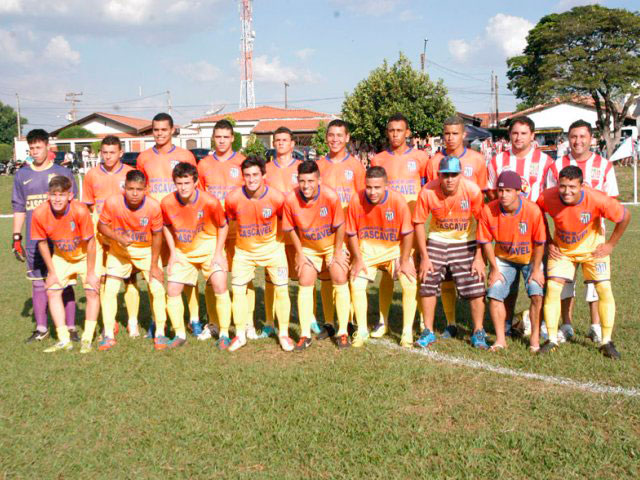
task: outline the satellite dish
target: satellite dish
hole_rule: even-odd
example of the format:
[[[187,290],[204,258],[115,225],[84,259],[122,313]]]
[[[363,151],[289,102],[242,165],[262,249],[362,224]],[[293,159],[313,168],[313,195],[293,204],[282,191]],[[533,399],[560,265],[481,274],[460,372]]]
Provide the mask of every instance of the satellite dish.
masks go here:
[[[214,115],[219,113],[224,109],[226,105],[222,104],[224,105],[217,106],[213,105],[211,109],[205,112],[206,115]]]

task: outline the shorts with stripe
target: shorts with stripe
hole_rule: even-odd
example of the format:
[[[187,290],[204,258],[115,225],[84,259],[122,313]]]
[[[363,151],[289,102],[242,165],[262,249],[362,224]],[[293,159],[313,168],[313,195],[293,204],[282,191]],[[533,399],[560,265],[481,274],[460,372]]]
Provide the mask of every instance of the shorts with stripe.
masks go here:
[[[485,285],[481,279],[471,274],[471,268],[476,252],[476,242],[446,243],[427,239],[427,252],[434,269],[427,278],[426,282],[420,284],[419,295],[422,297],[439,296],[441,292],[441,284],[449,271],[455,283],[460,298],[475,298],[485,295]]]

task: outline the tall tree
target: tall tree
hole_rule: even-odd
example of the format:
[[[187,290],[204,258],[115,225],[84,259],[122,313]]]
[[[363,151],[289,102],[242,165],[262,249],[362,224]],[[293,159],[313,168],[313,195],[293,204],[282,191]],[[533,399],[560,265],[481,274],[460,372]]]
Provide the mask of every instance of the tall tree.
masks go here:
[[[609,156],[619,141],[623,123],[640,92],[640,13],[592,5],[578,7],[566,12],[544,16],[527,36],[527,45],[522,55],[507,59],[509,87],[528,107],[547,102],[555,98],[589,97],[594,101],[597,117],[597,129],[606,143]]]
[[[409,59],[401,52],[398,60],[391,67],[386,60],[365,79],[359,82],[351,94],[347,95],[342,107],[342,118],[350,124],[352,139],[381,147],[385,141],[387,118],[394,114],[400,113],[407,117],[412,133],[421,138],[431,135],[441,134],[443,120],[455,112],[453,105],[447,95],[447,91],[442,81],[432,82],[428,75],[414,69]]]
[[[15,110],[10,105],[6,105],[0,102],[0,143],[9,144],[13,145],[14,139],[17,135],[17,115]],[[23,127],[28,122],[26,118],[21,117],[21,123]]]
[[[318,130],[314,134],[311,139],[311,144],[316,151],[317,156],[319,157],[327,154],[329,150],[326,140],[327,126],[322,120],[318,126]]]

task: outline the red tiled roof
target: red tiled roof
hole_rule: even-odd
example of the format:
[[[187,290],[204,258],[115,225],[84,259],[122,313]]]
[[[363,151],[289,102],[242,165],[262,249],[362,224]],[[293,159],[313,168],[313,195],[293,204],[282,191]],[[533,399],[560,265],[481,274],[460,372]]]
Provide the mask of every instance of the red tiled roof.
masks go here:
[[[474,113],[474,117],[482,119],[481,127],[485,128],[490,126],[491,121],[495,114],[493,113]],[[499,112],[499,119],[500,121],[510,116],[516,112]]]
[[[225,118],[230,117],[237,121],[279,119],[297,119],[306,118],[327,117],[327,114],[304,109],[286,109],[268,106],[262,106],[254,108],[234,112],[217,114],[193,120],[193,123],[215,122]]]
[[[316,132],[321,121],[327,124],[331,121],[331,118],[325,118],[323,119],[286,120],[262,120],[253,128],[252,132],[257,134],[272,133],[278,128],[283,126],[288,128],[294,132]]]
[[[99,115],[117,122],[134,128],[138,131],[151,127],[151,121],[144,119],[137,118],[120,115],[101,112],[96,112],[95,115]]]

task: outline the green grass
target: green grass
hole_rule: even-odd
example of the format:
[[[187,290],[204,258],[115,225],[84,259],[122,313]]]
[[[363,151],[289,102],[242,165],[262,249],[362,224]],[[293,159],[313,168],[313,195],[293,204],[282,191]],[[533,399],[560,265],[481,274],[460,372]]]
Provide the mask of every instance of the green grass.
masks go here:
[[[328,343],[315,342],[305,354],[283,353],[274,340],[254,341],[236,354],[218,353],[211,344],[191,340],[182,351],[154,352],[147,341],[119,335],[117,348],[108,353],[43,355],[44,344],[26,345],[22,342],[32,330],[30,293],[23,266],[13,259],[7,243],[0,255],[2,274],[0,293],[0,386],[0,478],[528,478],[637,478],[640,473],[640,398],[593,394],[538,382],[434,362],[424,357],[376,345],[340,352]],[[469,318],[467,306],[459,304],[458,320],[466,331],[464,339],[437,342],[436,351],[524,371],[640,388],[640,330],[637,323],[640,293],[638,282],[640,209],[631,208],[634,217],[625,237],[613,254],[613,279],[618,311],[614,337],[624,360],[617,363],[604,359],[584,337],[589,323],[584,301],[578,300],[575,317],[579,342],[564,345],[548,359],[529,355],[524,344],[512,340],[507,351],[496,355],[472,350],[468,343]],[[395,340],[400,329],[400,291],[396,291],[391,316]],[[0,219],[0,238],[10,238],[10,219]],[[375,322],[377,297],[370,294],[370,322]],[[142,295],[143,324],[149,317],[148,303]],[[83,319],[84,297],[79,289],[80,306],[79,319]],[[262,316],[262,290],[258,290],[258,314]],[[444,327],[442,313],[438,312],[437,329]]]

